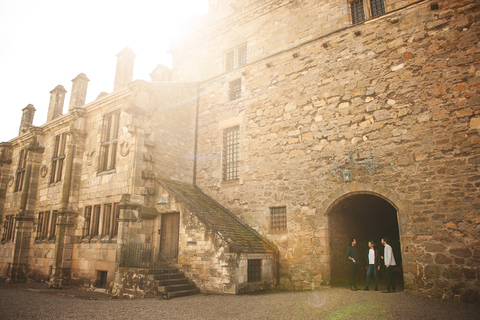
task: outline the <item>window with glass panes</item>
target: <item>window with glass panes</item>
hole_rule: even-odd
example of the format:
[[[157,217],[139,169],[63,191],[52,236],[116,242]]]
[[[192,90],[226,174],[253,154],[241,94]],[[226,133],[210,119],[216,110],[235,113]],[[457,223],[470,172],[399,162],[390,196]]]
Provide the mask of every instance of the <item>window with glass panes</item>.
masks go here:
[[[20,151],[19,159],[16,174],[15,188],[15,192],[17,192],[22,191],[23,187],[25,174],[27,158],[27,149],[26,151],[25,149]]]
[[[62,177],[63,165],[65,157],[66,135],[64,132],[63,134],[57,135],[55,138],[54,151],[52,161],[51,174],[50,179],[50,183],[54,183],[60,181],[61,181]]]
[[[241,96],[241,79],[237,79],[232,81],[229,83],[229,100],[232,101],[240,98]]]
[[[238,169],[239,165],[239,127],[235,126],[224,130],[223,143],[223,180],[226,181],[235,180],[239,178],[239,173]]]
[[[119,116],[120,114],[117,112],[105,116],[103,122],[102,142],[100,158],[99,169],[100,172],[115,169],[116,156],[118,140]]]

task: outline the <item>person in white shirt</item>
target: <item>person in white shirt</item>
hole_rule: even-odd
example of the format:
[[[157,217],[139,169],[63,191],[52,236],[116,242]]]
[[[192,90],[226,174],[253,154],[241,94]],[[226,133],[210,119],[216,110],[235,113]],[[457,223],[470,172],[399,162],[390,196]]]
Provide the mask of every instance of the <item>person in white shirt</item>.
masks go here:
[[[378,291],[378,270],[380,270],[380,265],[381,261],[380,256],[376,247],[374,241],[369,241],[368,244],[369,248],[367,252],[367,261],[368,261],[366,277],[366,286],[363,291],[368,291],[369,289],[369,285],[370,279],[372,272],[373,271],[375,279],[375,291]]]
[[[396,289],[392,271],[394,269],[393,268],[396,264],[391,246],[388,243],[388,239],[384,237],[381,241],[381,242],[384,246],[384,255],[382,258],[384,259],[384,263],[386,268],[386,272],[387,290],[383,292],[386,293],[395,292]]]

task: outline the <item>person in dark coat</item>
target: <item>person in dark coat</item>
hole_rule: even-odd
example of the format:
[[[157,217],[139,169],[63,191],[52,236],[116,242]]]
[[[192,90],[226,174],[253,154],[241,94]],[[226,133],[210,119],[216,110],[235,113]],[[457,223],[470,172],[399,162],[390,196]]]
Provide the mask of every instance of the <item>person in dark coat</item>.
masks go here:
[[[347,248],[346,253],[346,257],[349,261],[350,271],[349,276],[350,286],[351,290],[355,291],[359,289],[357,288],[356,283],[356,275],[358,264],[358,259],[357,250],[355,246],[357,242],[355,238],[352,238],[350,244]]]
[[[369,248],[367,252],[367,262],[368,262],[366,274],[366,286],[363,290],[368,291],[369,289],[369,285],[370,279],[372,272],[374,273],[375,281],[375,291],[378,291],[378,272],[380,269],[381,262],[380,255],[377,249],[374,241],[369,241],[368,244]]]

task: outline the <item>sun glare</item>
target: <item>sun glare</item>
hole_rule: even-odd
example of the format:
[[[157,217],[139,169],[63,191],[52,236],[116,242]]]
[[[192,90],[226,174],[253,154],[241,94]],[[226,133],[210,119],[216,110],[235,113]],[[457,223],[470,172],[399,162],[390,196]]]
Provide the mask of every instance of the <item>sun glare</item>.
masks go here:
[[[115,74],[116,56],[124,47],[129,47],[136,53],[134,79],[150,80],[149,74],[159,63],[171,67],[171,58],[168,53],[169,41],[192,16],[205,14],[208,9],[208,0],[140,0],[134,1],[116,0],[86,0],[78,2],[59,0],[1,0],[0,5],[0,71],[0,87],[7,88],[0,96],[0,105],[2,109],[0,141],[6,141],[17,135],[22,109],[28,104],[33,104],[37,110],[35,116],[34,125],[41,125],[45,123],[50,91],[59,84],[63,85],[67,91],[64,105],[68,105],[71,80],[81,73],[85,73],[90,80],[87,95],[87,103],[96,99],[100,92],[112,92]]]

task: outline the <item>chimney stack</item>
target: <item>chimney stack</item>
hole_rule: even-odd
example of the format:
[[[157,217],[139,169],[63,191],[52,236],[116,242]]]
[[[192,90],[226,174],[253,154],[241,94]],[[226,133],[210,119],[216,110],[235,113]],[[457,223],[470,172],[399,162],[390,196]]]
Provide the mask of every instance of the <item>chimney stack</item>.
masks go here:
[[[117,62],[116,73],[114,87],[114,91],[116,91],[126,87],[128,83],[132,81],[133,77],[134,59],[136,55],[135,55],[131,49],[127,47],[120,52],[117,56],[118,57]]]
[[[66,91],[62,85],[59,85],[53,89],[50,93],[51,94],[48,112],[47,118],[47,122],[48,122],[54,119],[62,114],[65,96]]]
[[[69,111],[74,107],[80,107],[84,105],[86,100],[87,88],[89,80],[85,74],[81,73],[76,76],[77,77],[72,80],[72,88],[69,106]]]
[[[171,80],[172,71],[167,67],[163,65],[158,65],[153,71],[150,75],[152,81],[165,82],[170,82]]]
[[[30,127],[32,127],[34,116],[36,110],[32,104],[28,104],[22,111],[23,112],[20,126],[19,131],[19,135],[21,135],[27,132]]]

